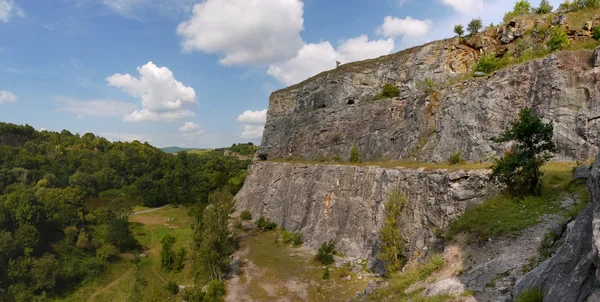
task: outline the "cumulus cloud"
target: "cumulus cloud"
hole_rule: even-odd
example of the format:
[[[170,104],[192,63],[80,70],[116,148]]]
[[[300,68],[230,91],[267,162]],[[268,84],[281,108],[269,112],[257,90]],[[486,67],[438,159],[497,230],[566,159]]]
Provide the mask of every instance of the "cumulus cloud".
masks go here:
[[[244,129],[241,135],[242,138],[253,139],[262,137],[262,135],[266,121],[267,109],[258,111],[254,111],[248,110],[238,116],[237,121],[243,124]]]
[[[57,96],[55,99],[59,105],[59,110],[76,114],[77,119],[82,119],[87,116],[88,117],[121,117],[134,111],[138,106],[132,103],[113,100],[105,100],[101,99],[97,100],[81,100],[74,98],[61,96]]]
[[[16,102],[18,98],[12,92],[5,90],[0,90],[0,104]]]
[[[417,37],[421,37],[428,33],[431,28],[433,24],[431,20],[422,20],[414,19],[409,16],[403,19],[390,16],[384,17],[384,23],[378,28],[377,32],[382,35],[386,37],[395,38],[400,36]]]
[[[24,18],[26,15],[24,11],[16,4],[14,0],[0,0],[0,22],[7,23],[9,22],[11,18],[15,15],[19,17]]]
[[[181,132],[183,136],[198,136],[203,134],[207,132],[201,128],[201,126],[193,122],[186,122],[184,125],[179,128],[179,132]]]
[[[337,50],[328,42],[324,42],[313,44],[305,44],[295,57],[281,64],[271,65],[267,72],[283,84],[290,85],[297,83],[321,72],[335,67],[335,62],[340,61],[344,63],[373,58],[388,54],[394,49],[394,43],[393,39],[380,40],[370,41],[366,35],[362,35],[358,37],[344,41],[338,46]]]
[[[207,53],[217,53],[225,55],[219,62],[224,65],[263,65],[281,62],[291,58],[296,55],[303,43],[299,34],[303,29],[303,3],[299,0],[208,0],[194,5],[192,18],[178,25],[176,33],[182,37],[181,44],[184,50],[189,52],[195,50]]]
[[[462,14],[469,15],[476,15],[483,11],[485,5],[483,0],[438,0],[442,3],[453,8],[453,9]],[[507,3],[512,1],[500,0]]]
[[[141,99],[142,109],[134,111],[124,117],[125,121],[139,122],[140,121],[176,121],[196,116],[195,114],[186,107],[197,104],[196,94],[194,89],[186,86],[182,83],[176,80],[172,72],[167,67],[158,67],[153,62],[149,62],[145,65],[137,68],[139,75],[139,79],[129,74],[115,74],[105,79],[109,85],[120,89],[124,92],[133,97]]]

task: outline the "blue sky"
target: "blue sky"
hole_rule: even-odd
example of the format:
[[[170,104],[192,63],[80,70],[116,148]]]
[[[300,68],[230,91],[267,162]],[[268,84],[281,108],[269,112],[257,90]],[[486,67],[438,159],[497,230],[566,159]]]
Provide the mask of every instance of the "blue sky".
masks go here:
[[[407,47],[452,36],[452,24],[465,23],[473,17],[481,17],[485,24],[498,23],[515,1],[501,0],[206,0],[0,0],[0,121],[31,125],[38,129],[58,131],[65,129],[78,133],[93,132],[113,140],[142,140],[159,147],[172,146],[211,148],[249,141],[260,142],[269,96],[275,90],[296,83],[321,71],[334,68],[337,60],[346,63],[392,53]],[[556,6],[560,1],[550,1]]]

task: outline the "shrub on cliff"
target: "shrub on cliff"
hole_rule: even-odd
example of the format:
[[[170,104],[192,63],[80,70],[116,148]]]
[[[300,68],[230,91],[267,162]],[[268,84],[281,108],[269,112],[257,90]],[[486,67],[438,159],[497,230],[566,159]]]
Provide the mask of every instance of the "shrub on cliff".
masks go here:
[[[472,19],[469,24],[468,23],[467,29],[470,35],[472,35],[478,33],[483,27],[482,20],[480,19]]]
[[[383,227],[380,232],[380,249],[376,257],[383,262],[388,273],[392,273],[400,271],[405,261],[404,256],[406,249],[406,242],[400,234],[400,231],[398,227],[397,220],[400,216],[406,202],[406,197],[397,191],[394,191],[385,205],[386,216]]]
[[[316,260],[324,265],[328,265],[333,263],[334,261],[333,255],[334,256],[336,252],[335,247],[335,243],[332,239],[330,241],[322,243],[323,244],[319,247],[317,255],[315,256],[315,260]]]
[[[358,148],[355,146],[351,148],[350,153],[350,159],[349,159],[351,163],[358,163],[360,159],[360,156]]]
[[[540,3],[540,4],[536,11],[537,14],[547,14],[552,12],[553,10],[553,6],[546,0],[542,0]]]
[[[465,161],[462,156],[463,152],[461,151],[455,152],[457,153],[452,154],[448,160],[448,163],[451,165],[457,165],[465,162]]]
[[[255,222],[256,226],[262,230],[272,230],[276,228],[277,226],[277,224],[267,219],[263,216],[261,214],[260,218]]]
[[[553,134],[553,127],[552,123],[543,123],[538,117],[534,116],[530,108],[525,108],[520,111],[519,120],[513,123],[510,129],[506,130],[501,137],[491,139],[496,143],[514,142],[512,149],[507,152],[502,158],[498,160],[492,168],[492,176],[506,185],[509,192],[513,195],[521,196],[528,195],[539,195],[541,192],[541,184],[540,179],[542,175],[540,167],[548,161],[556,150],[556,146],[552,140]]]
[[[400,91],[398,87],[395,85],[390,83],[386,83],[382,88],[382,91],[375,96],[372,101],[374,101],[384,99],[397,97],[400,95]]]
[[[556,27],[551,30],[550,36],[550,40],[547,42],[547,46],[553,51],[559,50],[567,46],[569,42],[567,34],[564,31],[561,27]]]
[[[491,54],[486,54],[481,57],[480,58],[475,67],[475,72],[479,72],[488,73],[492,72],[501,68],[501,63],[499,59],[494,56],[496,55],[489,53]]]
[[[252,219],[252,215],[251,214],[248,210],[245,210],[241,212],[240,217],[242,220],[247,221],[251,220]]]
[[[462,37],[464,34],[464,29],[463,25],[455,25],[454,28],[454,33],[456,33],[458,37]]]

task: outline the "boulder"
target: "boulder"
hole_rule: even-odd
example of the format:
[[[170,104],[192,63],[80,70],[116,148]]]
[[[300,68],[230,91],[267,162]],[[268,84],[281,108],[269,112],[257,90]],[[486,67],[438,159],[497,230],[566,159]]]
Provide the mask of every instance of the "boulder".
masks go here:
[[[465,288],[461,281],[456,278],[448,278],[450,279],[445,279],[434,283],[427,288],[424,293],[425,296],[430,297],[438,296],[443,295],[458,295],[464,292]]]
[[[474,75],[474,77],[483,77],[487,76],[487,74],[483,72],[475,72]]]
[[[588,165],[583,165],[576,168],[573,173],[573,178],[576,179],[588,179],[590,176],[590,168],[592,168]]]
[[[593,21],[587,21],[584,26],[584,29],[588,31],[591,31],[593,28]]]
[[[552,25],[562,25],[566,23],[567,21],[567,16],[563,14],[559,14],[561,15],[555,16],[552,20]]]

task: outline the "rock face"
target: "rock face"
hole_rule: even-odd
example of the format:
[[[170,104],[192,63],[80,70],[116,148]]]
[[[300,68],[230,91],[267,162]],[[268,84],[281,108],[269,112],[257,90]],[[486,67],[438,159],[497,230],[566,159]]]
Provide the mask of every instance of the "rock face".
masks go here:
[[[588,187],[591,197],[591,201],[587,208],[572,222],[567,226],[567,234],[564,244],[559,248],[554,256],[548,259],[520,280],[515,287],[515,296],[528,289],[539,288],[544,294],[544,302],[563,301],[583,301],[596,302],[600,296],[600,162],[600,154],[592,168],[588,182]]]
[[[436,245],[435,233],[447,226],[449,222],[463,213],[466,208],[483,201],[497,192],[497,187],[489,183],[488,171],[452,172],[445,170],[429,171],[422,169],[389,168],[334,165],[314,165],[268,162],[255,162],[243,188],[236,197],[236,211],[249,210],[255,220],[262,215],[291,231],[302,231],[307,247],[316,248],[322,243],[334,238],[337,249],[348,256],[359,257],[370,260],[370,266],[375,265],[378,238],[385,216],[384,206],[392,192],[398,190],[408,198],[398,223],[403,237],[409,240],[409,256],[417,257]]]
[[[554,138],[558,148],[557,160],[584,160],[594,157],[598,150],[596,143],[600,132],[600,88],[597,81],[598,70],[593,67],[592,51],[564,52],[499,71],[489,77],[474,79],[454,85],[451,80],[465,70],[467,61],[479,55],[476,51],[453,40],[444,40],[374,60],[355,63],[324,73],[295,86],[275,92],[271,96],[262,144],[258,153],[262,159],[293,158],[315,159],[321,157],[349,158],[349,151],[354,145],[358,148],[361,160],[398,159],[416,159],[422,161],[445,161],[453,154],[461,150],[466,160],[487,160],[504,152],[507,146],[491,143],[490,138],[498,135],[517,117],[520,109],[528,106],[546,122],[553,121],[555,128]],[[385,83],[393,83],[400,88],[400,97],[370,102]],[[426,78],[437,84],[434,90],[422,88]]]

